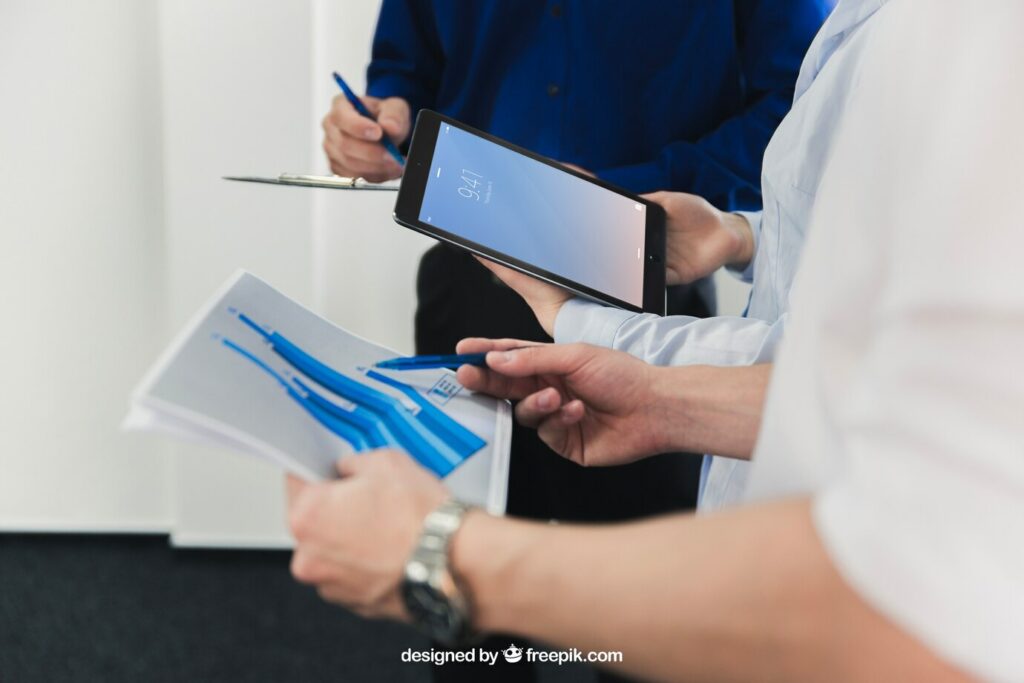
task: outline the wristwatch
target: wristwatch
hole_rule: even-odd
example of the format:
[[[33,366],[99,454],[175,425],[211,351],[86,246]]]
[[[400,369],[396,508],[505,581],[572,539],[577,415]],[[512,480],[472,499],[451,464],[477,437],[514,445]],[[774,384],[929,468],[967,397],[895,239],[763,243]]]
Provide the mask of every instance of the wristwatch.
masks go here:
[[[426,517],[419,541],[406,565],[401,593],[405,605],[415,625],[433,639],[449,644],[457,644],[468,640],[471,632],[471,623],[469,603],[450,570],[448,551],[451,538],[461,525],[465,514],[472,507],[450,498],[440,505]]]

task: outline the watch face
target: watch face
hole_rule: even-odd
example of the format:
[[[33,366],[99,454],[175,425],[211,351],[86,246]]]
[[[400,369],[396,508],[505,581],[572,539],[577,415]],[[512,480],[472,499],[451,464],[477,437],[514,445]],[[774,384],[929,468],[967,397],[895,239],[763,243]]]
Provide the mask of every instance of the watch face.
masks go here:
[[[459,637],[464,627],[463,618],[456,608],[452,606],[445,595],[426,583],[408,582],[403,583],[403,595],[405,604],[414,622],[435,638],[445,641],[453,641]]]

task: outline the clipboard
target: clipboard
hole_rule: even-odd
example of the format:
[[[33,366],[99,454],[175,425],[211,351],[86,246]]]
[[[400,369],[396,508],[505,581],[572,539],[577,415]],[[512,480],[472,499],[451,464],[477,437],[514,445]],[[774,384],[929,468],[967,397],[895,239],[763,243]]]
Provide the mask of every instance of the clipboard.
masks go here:
[[[357,178],[338,176],[323,176],[304,174],[283,173],[276,177],[242,176],[222,176],[226,180],[292,186],[348,190],[399,191],[401,180],[394,180],[381,183],[371,183],[362,178]]]

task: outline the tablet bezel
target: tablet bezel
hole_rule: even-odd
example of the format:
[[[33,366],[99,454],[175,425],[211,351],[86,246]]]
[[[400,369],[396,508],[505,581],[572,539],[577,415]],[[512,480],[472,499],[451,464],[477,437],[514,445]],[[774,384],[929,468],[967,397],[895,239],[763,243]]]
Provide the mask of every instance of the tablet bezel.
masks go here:
[[[396,222],[411,229],[537,278],[567,289],[586,298],[631,311],[665,314],[665,213],[659,205],[606,182],[576,171],[552,160],[430,110],[421,110],[416,122],[403,177],[396,201],[393,217]],[[436,140],[442,123],[453,125],[467,132],[642,204],[646,206],[643,306],[638,306],[474,242],[419,220],[420,211],[430,173]]]

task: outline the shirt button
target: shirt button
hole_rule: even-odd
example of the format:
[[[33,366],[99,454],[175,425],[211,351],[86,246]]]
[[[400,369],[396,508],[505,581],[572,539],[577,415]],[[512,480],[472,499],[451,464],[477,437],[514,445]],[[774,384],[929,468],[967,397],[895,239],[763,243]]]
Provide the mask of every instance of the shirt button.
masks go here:
[[[551,7],[551,15],[556,18],[560,17],[562,14],[562,5],[556,4]]]
[[[556,84],[552,83],[548,85],[546,90],[548,95],[553,97],[558,95],[560,91],[560,87]]]

